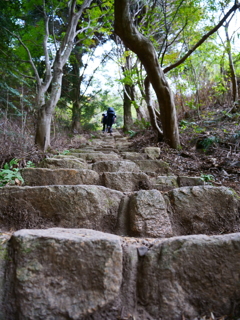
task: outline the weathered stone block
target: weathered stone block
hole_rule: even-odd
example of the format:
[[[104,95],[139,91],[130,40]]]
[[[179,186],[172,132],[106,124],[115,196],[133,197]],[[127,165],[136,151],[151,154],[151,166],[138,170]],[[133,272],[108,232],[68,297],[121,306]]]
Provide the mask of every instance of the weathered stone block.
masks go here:
[[[21,174],[24,180],[24,185],[35,186],[58,185],[76,185],[80,184],[87,185],[94,185],[99,184],[99,174],[93,170],[81,169],[80,170],[74,169],[70,169],[66,168],[62,169],[30,168],[26,168],[21,171]]]
[[[131,231],[134,236],[149,237],[168,237],[173,235],[172,229],[169,217],[168,215],[164,198],[158,190],[141,190],[137,192],[130,196],[129,205],[130,225]]]
[[[235,232],[239,230],[239,201],[234,191],[225,187],[203,186],[197,186],[193,187],[187,187],[177,188],[169,191],[167,195],[171,206],[173,227],[177,235],[196,234],[215,234]]]
[[[138,166],[134,162],[124,160],[126,161],[101,161],[93,164],[92,166],[92,170],[94,170],[98,172],[139,172],[140,170]]]
[[[146,172],[154,172],[160,174],[165,174],[169,172],[170,171],[169,166],[167,163],[161,160],[134,160],[134,161],[139,167],[141,171]]]
[[[182,176],[178,176],[177,182],[178,180],[179,187],[188,186],[195,186],[204,185],[204,181],[199,177],[194,177]]]
[[[102,186],[88,185],[70,186],[57,186],[15,187],[0,188],[0,227],[5,226],[17,229],[25,228],[29,229],[34,228],[43,228],[51,226],[71,228],[76,227],[93,229],[113,233],[117,222],[118,211],[120,202],[124,194],[118,191],[109,189]]]
[[[15,274],[16,278],[15,283],[16,305],[18,312],[18,320],[24,320],[53,319],[64,320],[69,319],[78,320],[103,308],[115,299],[119,293],[122,281],[122,251],[119,237],[112,235],[85,229],[62,229],[54,228],[45,230],[20,230],[13,235],[12,244],[15,254]]]
[[[100,154],[89,154],[87,155],[87,159],[85,160],[95,162],[108,160],[115,161],[120,159],[119,155],[115,153],[111,152],[113,153],[103,153],[103,152]]]
[[[155,160],[159,158],[160,154],[160,148],[158,147],[148,147],[144,148],[144,151],[147,155],[149,159]]]
[[[150,319],[169,319],[174,320],[183,319],[197,319],[211,316],[211,312],[220,316],[234,314],[239,317],[239,307],[233,309],[233,305],[239,306],[240,287],[239,283],[240,275],[240,233],[220,236],[208,236],[202,235],[177,237],[164,240],[157,240],[145,255],[139,268],[138,283],[138,290],[139,304],[144,306],[152,318]]]
[[[122,152],[123,159],[134,161],[135,160],[142,160],[146,159],[146,155],[142,153],[134,152]]]
[[[174,188],[177,188],[178,186],[177,177],[175,176],[158,176],[158,177],[154,179],[155,178],[151,179],[155,182],[154,187],[155,188],[161,191],[168,191]]]
[[[53,158],[48,158],[46,159],[38,165],[38,167],[45,168],[53,169],[58,168],[64,168],[83,169],[87,169],[88,167],[88,166],[87,162],[77,158],[78,157],[70,156],[58,157],[60,156]]]
[[[8,241],[10,238],[10,234],[4,234],[0,232],[0,320],[5,320],[6,318],[5,309],[5,305],[6,301],[4,301],[5,295],[5,274],[7,263],[8,261],[9,263],[8,249],[7,251],[8,245]]]
[[[146,190],[151,189],[151,185],[149,181],[148,177],[145,173],[141,172],[137,173],[138,172],[105,172],[107,173],[103,173],[102,178],[103,185],[108,188],[118,190],[124,192],[128,192],[137,191],[141,189],[145,189]]]

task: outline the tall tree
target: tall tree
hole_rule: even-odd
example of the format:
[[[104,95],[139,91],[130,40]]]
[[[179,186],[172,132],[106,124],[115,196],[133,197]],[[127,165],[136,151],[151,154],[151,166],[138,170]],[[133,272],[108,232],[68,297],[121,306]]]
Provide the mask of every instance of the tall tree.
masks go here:
[[[31,18],[31,23],[35,22],[35,29],[39,28],[39,33],[35,32],[35,41],[37,44],[38,38],[42,39],[42,48],[43,54],[41,59],[44,65],[44,70],[40,74],[35,57],[37,48],[29,45],[29,41],[26,37],[26,28],[30,27],[24,23],[20,26],[20,33],[11,33],[20,43],[27,55],[27,63],[29,63],[33,71],[33,76],[36,81],[36,106],[38,113],[35,142],[41,149],[46,150],[50,145],[50,133],[52,116],[56,105],[60,97],[62,84],[63,68],[67,61],[74,46],[82,40],[77,37],[86,29],[90,27],[87,20],[84,26],[79,26],[79,21],[85,11],[91,4],[93,0],[84,0],[80,1],[74,0],[67,2],[52,1],[51,3],[44,0],[30,1],[27,3],[23,2],[23,9],[26,5],[25,13],[25,17],[23,16],[22,21],[29,19],[27,9],[35,13]],[[66,27],[60,26],[64,24],[61,16],[55,16],[58,10],[65,13]],[[49,54],[51,51],[55,51],[54,55]],[[25,36],[21,35],[25,30]]]
[[[232,52],[231,39],[233,37],[230,37],[229,32],[229,25],[231,21],[231,19],[224,24],[225,33],[226,37],[226,44],[225,46],[228,57],[230,73],[232,88],[232,98],[233,102],[238,102],[239,97],[238,92],[238,87],[237,78],[236,74],[235,69]]]
[[[134,86],[132,82],[131,76],[132,68],[133,70],[132,62],[132,58],[129,52],[128,48],[124,47],[124,58],[125,62],[122,66],[123,75],[125,76],[123,83],[124,92],[123,95],[123,101],[124,121],[123,131],[128,131],[131,129],[133,122],[131,110],[132,103],[134,100]]]
[[[131,12],[129,0],[115,0],[115,32],[122,40],[126,46],[136,53],[140,60],[144,66],[150,81],[153,87],[157,97],[160,108],[162,121],[163,133],[165,141],[173,148],[178,148],[180,144],[177,121],[175,106],[172,92],[162,69],[159,64],[156,52],[151,41],[141,34],[134,25],[131,18]]]
[[[35,74],[37,81],[38,93],[37,97],[38,115],[37,129],[36,132],[35,143],[45,150],[50,146],[50,132],[52,115],[61,94],[62,79],[63,73],[63,68],[67,61],[74,46],[74,42],[77,43],[76,37],[82,30],[77,30],[79,20],[85,9],[89,7],[92,1],[93,0],[85,0],[79,7],[76,0],[73,0],[70,5],[68,19],[68,26],[64,37],[57,51],[53,64],[53,68],[51,70],[47,45],[48,45],[49,29],[49,17],[45,10],[45,3],[43,3],[45,28],[45,34],[43,46],[44,48],[46,68],[46,75],[44,83],[40,78],[38,74],[35,70]],[[46,102],[46,94],[51,85],[49,98]],[[32,61],[30,56],[29,54],[30,61]],[[33,62],[32,65],[34,69]]]

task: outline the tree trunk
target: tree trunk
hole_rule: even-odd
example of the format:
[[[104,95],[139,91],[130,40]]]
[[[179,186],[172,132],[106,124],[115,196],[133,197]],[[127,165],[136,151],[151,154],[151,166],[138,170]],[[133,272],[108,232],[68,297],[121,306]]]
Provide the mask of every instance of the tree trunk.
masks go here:
[[[150,90],[150,82],[148,77],[146,77],[144,82],[145,88],[145,97],[150,118],[151,125],[156,133],[159,141],[160,140],[163,138],[163,133],[159,127],[157,121],[157,116],[154,108],[152,105]]]
[[[26,46],[24,46],[28,53],[30,61],[34,70],[38,85],[38,89],[42,92],[38,96],[38,102],[41,104],[37,106],[39,111],[38,113],[37,128],[35,138],[35,142],[39,147],[45,151],[50,145],[50,136],[52,115],[59,99],[61,94],[63,67],[67,61],[71,53],[76,36],[82,31],[77,31],[77,27],[79,23],[79,20],[85,9],[91,4],[92,0],[84,0],[81,6],[77,7],[77,1],[73,0],[70,4],[69,11],[69,17],[68,26],[65,35],[57,52],[53,66],[53,71],[52,71],[49,60],[48,46],[49,28],[49,16],[45,11],[45,7],[43,7],[44,11],[45,33],[43,46],[45,54],[46,72],[46,77],[45,82],[42,82],[37,71],[30,53]],[[46,103],[42,104],[44,99],[42,97],[47,91],[50,86],[51,83],[51,90],[50,95]]]
[[[231,77],[232,91],[232,98],[233,102],[237,102],[239,98],[238,95],[238,90],[237,79],[234,66],[232,55],[231,43],[228,31],[228,24],[226,24],[225,27],[225,31],[227,42],[226,49],[228,56],[230,72]]]
[[[167,81],[159,64],[155,50],[151,42],[141,34],[138,31],[132,22],[130,14],[129,1],[127,0],[115,0],[115,32],[129,49],[136,53],[144,66],[150,81],[156,93],[160,109],[162,120],[163,133],[165,141],[173,148],[178,148],[180,144],[175,106],[173,96]]]
[[[124,87],[124,109],[124,123],[123,130],[127,132],[127,131],[131,130],[131,129],[133,122],[131,110],[132,100],[131,101],[132,91],[132,87],[129,85],[125,84]]]
[[[81,115],[81,107],[79,99],[78,99],[73,103],[72,116],[72,125],[71,127],[73,132],[75,133],[79,133],[81,129],[80,119]]]
[[[124,76],[128,75],[127,76],[127,80],[125,84],[124,82],[124,101],[123,105],[124,115],[124,121],[123,130],[127,132],[128,131],[130,130],[133,123],[132,115],[131,110],[132,102],[134,99],[134,89],[132,84],[130,84],[129,79],[130,74],[132,67],[132,63],[131,56],[127,54],[126,53],[125,60],[125,64],[122,68]],[[128,49],[125,45],[125,54],[128,50]]]
[[[49,145],[50,147],[50,134],[51,124],[52,114],[47,112],[47,111],[44,105],[43,105],[41,109],[38,112],[38,118],[36,132],[35,139],[35,143],[39,146],[41,146],[41,149],[45,152],[48,147]]]
[[[53,70],[53,74],[51,90],[50,96],[47,102],[39,108],[36,133],[35,138],[35,144],[38,145],[44,152],[50,145],[51,122],[53,112],[61,94],[62,79],[63,73],[62,66],[62,62],[59,58],[59,54],[57,52],[57,56],[54,65]]]

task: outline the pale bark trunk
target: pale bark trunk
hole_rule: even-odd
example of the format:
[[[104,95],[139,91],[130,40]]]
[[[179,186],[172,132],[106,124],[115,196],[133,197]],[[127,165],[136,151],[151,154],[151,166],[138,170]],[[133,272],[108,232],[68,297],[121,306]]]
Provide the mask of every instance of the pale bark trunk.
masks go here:
[[[124,105],[123,103],[124,109],[124,124],[123,129],[124,131],[128,131],[132,129],[131,128],[133,124],[133,122],[131,110],[132,101],[131,99],[132,93],[132,89],[130,85],[125,84],[124,87]]]
[[[82,59],[83,55],[83,51],[80,52],[76,51],[75,54],[75,60],[73,64],[72,65],[73,70],[72,71],[74,78],[73,76],[72,84],[73,88],[71,97],[72,97],[73,104],[72,113],[72,121],[71,128],[74,133],[79,133],[81,129],[81,122],[80,124],[81,118],[81,96],[80,91],[81,93],[81,87],[83,79],[83,77],[80,73],[80,69],[83,65]]]
[[[53,67],[53,73],[51,70],[48,53],[47,44],[49,32],[48,27],[49,20],[48,16],[45,12],[45,31],[46,33],[43,45],[45,54],[46,70],[46,78],[44,84],[40,79],[35,67],[34,69],[37,80],[38,84],[38,90],[39,90],[37,99],[39,104],[38,107],[39,112],[38,113],[37,127],[35,139],[35,143],[42,149],[45,151],[50,145],[51,120],[53,112],[60,97],[61,93],[63,71],[63,67],[67,61],[74,45],[74,40],[78,33],[81,32],[76,30],[81,16],[84,10],[91,4],[92,0],[85,0],[79,9],[76,8],[76,0],[72,0],[70,8],[68,26],[66,33],[57,52]],[[51,83],[51,91],[50,96],[47,101],[43,104],[44,100],[43,95],[45,95],[50,85]],[[29,52],[33,67],[34,68],[33,61]]]
[[[79,133],[81,129],[80,119],[81,117],[81,109],[80,100],[75,100],[73,104],[72,115],[72,131],[75,133]]]
[[[238,88],[237,79],[235,71],[235,69],[232,56],[231,43],[229,36],[228,29],[228,23],[225,27],[225,32],[227,41],[227,45],[226,48],[228,56],[230,72],[231,76],[232,92],[232,96],[233,102],[237,102],[239,98],[238,95]]]
[[[51,124],[52,114],[47,112],[48,111],[44,108],[46,107],[44,105],[38,112],[38,119],[35,138],[35,143],[40,146],[42,147],[43,151],[46,151],[48,147],[49,145],[50,147],[50,134]]]
[[[150,90],[150,82],[148,77],[147,76],[144,82],[145,88],[145,97],[150,118],[151,125],[156,133],[159,141],[160,140],[163,138],[163,133],[161,129],[159,128],[157,120],[157,116],[154,108],[152,105]]]
[[[45,152],[50,145],[51,121],[53,112],[61,94],[62,80],[63,71],[62,68],[62,63],[59,58],[59,54],[57,52],[57,56],[54,65],[53,70],[53,74],[51,91],[50,96],[46,103],[41,107],[38,116],[37,126],[35,140],[36,145],[40,146]]]
[[[128,131],[130,130],[133,123],[132,115],[131,111],[132,101],[134,100],[134,96],[133,91],[134,90],[132,85],[125,83],[124,86],[124,97],[123,101],[124,119],[123,131]],[[125,64],[122,69],[123,69],[123,72],[127,72],[126,71],[130,72],[132,68],[132,64],[131,57],[128,55],[126,55],[125,60],[126,58]],[[125,52],[129,50],[125,47]]]
[[[173,148],[178,148],[180,144],[175,106],[173,96],[167,81],[159,64],[155,50],[151,42],[146,38],[140,34],[133,24],[130,15],[129,0],[115,0],[115,32],[129,49],[136,53],[144,66],[150,81],[156,93],[160,109],[162,120],[163,133],[165,141]]]

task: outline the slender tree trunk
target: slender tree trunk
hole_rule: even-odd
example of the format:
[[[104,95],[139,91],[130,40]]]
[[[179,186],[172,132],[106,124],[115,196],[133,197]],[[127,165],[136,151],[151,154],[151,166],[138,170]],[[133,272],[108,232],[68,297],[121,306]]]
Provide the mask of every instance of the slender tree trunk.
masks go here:
[[[57,52],[53,66],[53,71],[52,71],[49,58],[48,49],[49,25],[49,15],[45,12],[45,8],[43,5],[45,26],[45,33],[43,46],[45,54],[46,72],[46,78],[44,84],[41,80],[38,73],[28,48],[22,43],[28,53],[30,61],[34,70],[38,85],[38,90],[42,91],[38,95],[38,113],[37,126],[35,138],[35,142],[39,147],[45,151],[50,145],[51,120],[53,113],[61,94],[63,70],[63,67],[67,61],[74,45],[74,41],[76,37],[81,31],[77,31],[77,27],[79,23],[79,20],[85,9],[91,4],[92,0],[84,0],[81,6],[77,8],[77,1],[73,0],[70,4],[69,9],[69,17],[68,26],[65,35]],[[44,99],[41,95],[45,95],[50,85],[51,83],[51,90],[50,95],[46,102],[42,104]]]
[[[50,144],[50,136],[51,122],[52,116],[51,111],[49,114],[45,107],[45,105],[43,105],[41,109],[38,112],[38,118],[36,132],[35,139],[35,143],[40,146],[42,146],[42,148],[45,152]]]
[[[84,50],[75,48],[73,51],[74,51],[74,60],[72,64],[72,70],[71,74],[73,75],[72,78],[72,87],[71,100],[73,101],[72,114],[72,121],[71,128],[74,133],[76,133],[80,132],[81,128],[81,87],[83,79],[83,75],[80,74],[80,70],[83,66],[83,62],[82,59],[84,54]]]
[[[51,122],[53,112],[61,94],[62,81],[62,77],[63,73],[61,60],[57,56],[53,68],[53,74],[51,90],[50,96],[46,103],[39,108],[37,124],[35,139],[35,144],[41,147],[45,151],[50,145]],[[40,98],[40,103],[42,100]]]
[[[132,93],[132,86],[125,84],[124,87],[124,102],[123,107],[124,113],[124,124],[123,129],[124,131],[128,131],[131,129],[133,122],[131,110],[132,100],[131,101]]]
[[[128,131],[130,130],[133,123],[132,114],[131,110],[132,102],[134,99],[134,89],[132,84],[126,83],[124,85],[124,101],[123,105],[124,115],[124,124],[123,129],[124,131]],[[125,59],[125,64],[122,69],[125,76],[127,71],[127,78],[129,78],[130,74],[132,67],[132,63],[131,56],[126,54]],[[128,50],[128,49],[125,45],[125,52],[129,51]],[[129,83],[129,79],[127,80]]]
[[[75,100],[73,104],[72,115],[72,131],[75,133],[79,133],[81,129],[80,119],[81,117],[81,105],[79,100]]]
[[[129,49],[136,53],[144,66],[150,81],[156,93],[160,109],[162,120],[163,133],[165,141],[173,148],[178,148],[180,144],[174,99],[170,88],[162,70],[159,64],[155,50],[151,42],[141,34],[138,31],[132,22],[130,14],[129,1],[127,0],[115,0],[115,32]]]
[[[228,31],[228,24],[226,24],[225,27],[225,31],[227,42],[226,49],[228,56],[230,72],[231,77],[232,91],[232,96],[233,102],[237,102],[239,98],[238,95],[238,88],[237,79],[234,66],[232,55],[231,43]]]
[[[157,134],[158,140],[161,140],[163,137],[163,133],[161,129],[159,128],[157,120],[157,116],[154,108],[152,105],[150,90],[150,84],[149,77],[146,77],[144,82],[145,88],[145,92],[147,105],[150,118],[151,125],[154,130]]]

